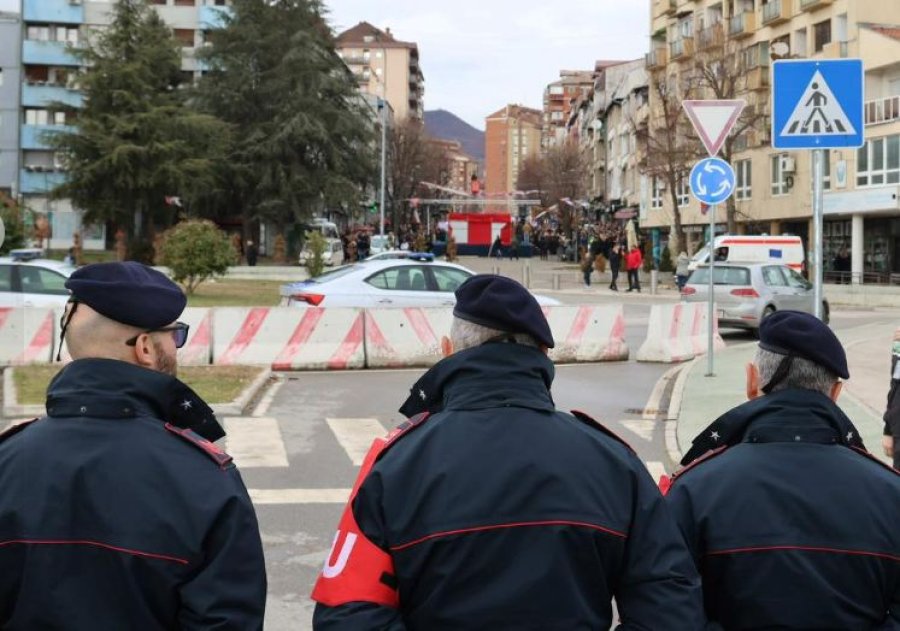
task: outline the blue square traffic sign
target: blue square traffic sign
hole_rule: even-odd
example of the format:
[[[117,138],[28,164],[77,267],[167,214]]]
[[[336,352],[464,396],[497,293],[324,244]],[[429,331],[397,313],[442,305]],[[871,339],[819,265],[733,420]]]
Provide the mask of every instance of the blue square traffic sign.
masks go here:
[[[773,65],[772,98],[772,146],[779,149],[859,148],[864,145],[864,70],[862,60],[856,59],[835,60],[777,60]]]

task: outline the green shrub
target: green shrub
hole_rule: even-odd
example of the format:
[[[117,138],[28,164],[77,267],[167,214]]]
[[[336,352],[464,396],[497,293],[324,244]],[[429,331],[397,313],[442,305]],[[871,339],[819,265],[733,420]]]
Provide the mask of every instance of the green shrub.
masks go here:
[[[174,280],[183,285],[187,294],[191,295],[200,284],[212,277],[224,275],[229,266],[236,263],[236,255],[227,234],[210,221],[204,220],[190,220],[179,223],[164,233],[159,253],[159,263],[170,268]]]
[[[0,255],[6,254],[11,250],[24,247],[26,243],[25,232],[25,228],[20,218],[16,209],[0,204],[0,220],[4,224],[3,232],[5,235],[0,241]]]
[[[327,245],[327,241],[320,231],[317,230],[307,231],[304,247],[307,251],[307,255],[305,264],[310,277],[313,278],[320,276],[324,270],[324,255]]]
[[[664,272],[674,272],[675,269],[672,260],[670,247],[666,247],[662,247],[662,251],[661,253],[659,271]]]

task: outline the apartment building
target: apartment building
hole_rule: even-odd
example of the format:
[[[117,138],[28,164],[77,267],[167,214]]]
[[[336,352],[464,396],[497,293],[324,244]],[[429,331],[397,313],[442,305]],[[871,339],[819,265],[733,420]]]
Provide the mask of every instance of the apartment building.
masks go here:
[[[866,72],[865,145],[861,150],[845,149],[826,151],[824,249],[825,274],[828,279],[834,255],[842,246],[850,249],[854,282],[889,282],[900,270],[900,27],[900,3],[869,0],[651,0],[651,50],[645,62],[653,80],[663,77],[690,78],[705,50],[720,48],[739,58],[746,77],[738,98],[745,98],[760,122],[736,138],[732,160],[737,176],[736,206],[739,233],[798,234],[809,245],[812,229],[811,156],[810,151],[777,151],[770,146],[771,62],[778,58],[862,58]],[[667,233],[674,220],[669,193],[662,182],[652,177],[648,185],[648,213],[640,225]],[[695,248],[706,239],[704,228],[708,221],[683,180],[676,192],[691,246]],[[651,110],[655,112],[655,93],[650,91]],[[693,94],[694,98],[711,98],[710,94]]]
[[[93,32],[110,24],[114,0],[21,0],[21,79],[14,82],[20,87],[19,114],[19,164],[17,196],[29,209],[49,215],[52,228],[51,248],[64,248],[71,244],[73,233],[80,230],[84,238],[84,247],[102,249],[106,243],[104,226],[83,226],[78,213],[69,200],[52,200],[47,193],[65,180],[65,166],[57,155],[49,149],[44,139],[47,132],[68,130],[71,123],[63,111],[54,111],[51,105],[57,101],[78,108],[83,101],[78,86],[79,61],[68,49],[69,45],[76,46]],[[229,0],[151,0],[150,4],[171,27],[174,35],[182,43],[182,70],[187,78],[194,78],[204,69],[193,53],[204,43],[206,31],[220,26],[223,12],[228,11]],[[0,37],[0,52],[16,45]]]
[[[398,120],[402,121],[409,117],[420,121],[424,121],[424,97],[425,79],[420,63],[418,47],[416,43],[400,41],[395,38],[389,29],[381,30],[366,22],[362,22],[339,34],[336,39],[336,50],[355,76],[361,93],[376,95],[386,99],[391,105]]]
[[[21,23],[19,14],[0,12],[0,42],[8,42],[0,47],[0,193],[12,197],[18,188],[19,156],[19,107],[21,36]]]
[[[567,137],[567,125],[574,106],[579,100],[585,97],[593,90],[595,71],[584,71],[562,70],[558,80],[546,86],[543,96],[542,131],[541,146],[544,150],[561,142]],[[605,62],[597,62],[599,66]]]
[[[487,197],[505,198],[516,190],[520,169],[527,158],[541,154],[542,111],[518,105],[508,105],[486,118],[485,149],[485,193]]]

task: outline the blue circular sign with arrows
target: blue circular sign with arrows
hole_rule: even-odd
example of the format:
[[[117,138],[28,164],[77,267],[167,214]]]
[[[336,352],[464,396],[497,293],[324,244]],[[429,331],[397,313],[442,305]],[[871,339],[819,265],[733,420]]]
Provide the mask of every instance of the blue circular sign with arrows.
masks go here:
[[[719,158],[712,157],[700,161],[693,168],[690,175],[690,185],[691,191],[695,198],[704,203],[710,205],[720,204],[726,201],[734,192],[736,179],[734,171],[729,163]]]

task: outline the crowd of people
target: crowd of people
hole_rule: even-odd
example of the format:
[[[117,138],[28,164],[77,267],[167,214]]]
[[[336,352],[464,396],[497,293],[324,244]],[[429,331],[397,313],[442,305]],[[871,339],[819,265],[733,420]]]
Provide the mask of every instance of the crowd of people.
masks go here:
[[[372,629],[609,629],[614,620],[613,599],[623,629],[897,629],[900,620],[900,474],[867,452],[857,429],[836,403],[849,372],[845,349],[828,326],[810,314],[781,310],[762,321],[755,358],[746,371],[747,402],[723,414],[694,438],[675,475],[656,484],[633,449],[586,413],[559,411],[551,394],[556,369],[547,354],[557,343],[543,310],[528,289],[506,277],[481,273],[457,288],[451,322],[439,343],[444,358],[414,382],[398,411],[407,419],[385,439],[377,439],[365,459],[312,594],[316,631]],[[187,342],[189,325],[179,321],[187,301],[180,288],[160,272],[135,262],[87,264],[65,281],[71,295],[60,321],[61,338],[73,359],[48,386],[46,415],[0,433],[0,626],[13,631],[39,629],[263,629],[268,577],[255,509],[232,458],[213,443],[226,433],[205,401],[177,378],[177,350]],[[898,427],[900,369],[896,364],[883,448],[891,455]]]

